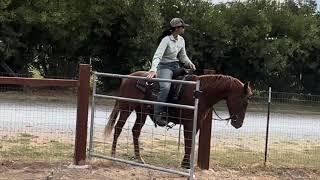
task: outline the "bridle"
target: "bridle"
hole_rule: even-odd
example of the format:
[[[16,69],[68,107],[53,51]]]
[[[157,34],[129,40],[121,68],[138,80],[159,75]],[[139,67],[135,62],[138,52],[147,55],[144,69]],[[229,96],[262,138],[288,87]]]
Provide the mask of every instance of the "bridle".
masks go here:
[[[212,118],[213,120],[220,121],[227,121],[228,124],[231,119],[231,122],[237,122],[238,118],[238,115],[234,114],[233,114],[228,118],[221,118],[218,114],[214,108],[213,109],[213,110],[215,114],[218,118]]]
[[[213,118],[213,120],[220,121],[228,121],[228,123],[231,119],[231,122],[236,122],[238,118],[238,116],[233,114],[234,115],[232,115],[228,118],[221,118],[218,114],[214,108],[213,109],[213,110],[215,114],[218,118]]]

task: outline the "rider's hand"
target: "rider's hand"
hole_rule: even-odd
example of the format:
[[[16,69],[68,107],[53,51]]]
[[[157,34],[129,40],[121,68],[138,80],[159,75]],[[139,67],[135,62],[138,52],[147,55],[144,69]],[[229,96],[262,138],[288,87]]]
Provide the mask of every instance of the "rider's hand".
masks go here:
[[[156,73],[157,72],[151,71],[150,71],[147,76],[147,78],[151,79],[152,78],[157,76]]]
[[[194,64],[192,63],[190,63],[189,66],[192,70],[196,70],[196,68]]]

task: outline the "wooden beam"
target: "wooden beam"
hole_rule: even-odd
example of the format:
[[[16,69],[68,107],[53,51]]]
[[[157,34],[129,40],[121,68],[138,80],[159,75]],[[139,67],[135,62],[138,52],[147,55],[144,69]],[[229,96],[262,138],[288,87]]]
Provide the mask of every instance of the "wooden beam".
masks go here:
[[[57,79],[41,79],[31,78],[13,77],[0,77],[0,84],[13,85],[19,85],[33,87],[52,87],[56,86],[63,87],[77,87],[78,85],[78,80]]]

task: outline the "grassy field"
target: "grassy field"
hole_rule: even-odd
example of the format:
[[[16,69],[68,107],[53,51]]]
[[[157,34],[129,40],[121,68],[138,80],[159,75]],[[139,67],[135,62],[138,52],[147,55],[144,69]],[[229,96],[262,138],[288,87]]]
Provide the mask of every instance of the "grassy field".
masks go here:
[[[73,142],[70,140],[65,140],[64,142],[60,142],[51,137],[42,137],[38,135],[34,135],[23,133],[15,136],[7,137],[3,136],[0,142],[0,156],[2,160],[22,160],[26,162],[32,162],[43,161],[52,163],[53,162],[69,161],[72,160],[73,154]],[[315,168],[320,167],[320,146],[318,142],[309,142],[308,146],[302,145],[306,142],[297,142],[293,143],[289,141],[282,141],[279,143],[275,143],[270,145],[268,160],[269,165],[281,167],[298,168]],[[226,146],[212,147],[211,152],[211,161],[212,166],[218,166],[230,168],[249,167],[258,164],[263,164],[264,160],[264,152],[258,147],[256,151],[254,147],[238,147],[230,145],[231,146]],[[167,140],[159,139],[152,141],[142,140],[141,153],[146,162],[164,167],[179,167],[184,151],[182,143],[178,154],[177,145],[177,141],[168,139]],[[133,145],[131,142],[127,143],[120,141],[117,151],[117,156],[129,160],[133,160]],[[98,143],[97,140],[94,144],[95,153],[110,155],[111,144]],[[237,143],[231,141],[227,143]]]
[[[50,139],[46,137],[40,137],[37,135],[33,135],[25,133],[22,133],[15,136],[8,137],[2,136],[2,139],[0,141],[0,155],[1,159],[6,160],[21,160],[25,162],[35,162],[39,161],[52,162],[68,161],[68,160],[72,159],[73,153],[73,142],[68,143],[64,142],[60,142],[56,140],[52,137]]]

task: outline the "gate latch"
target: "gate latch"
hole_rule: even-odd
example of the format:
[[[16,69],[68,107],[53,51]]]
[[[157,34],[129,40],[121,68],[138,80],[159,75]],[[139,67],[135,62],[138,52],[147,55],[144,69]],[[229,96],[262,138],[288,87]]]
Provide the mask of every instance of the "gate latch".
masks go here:
[[[204,91],[198,90],[199,91],[195,90],[193,93],[194,98],[199,98],[203,92]]]

